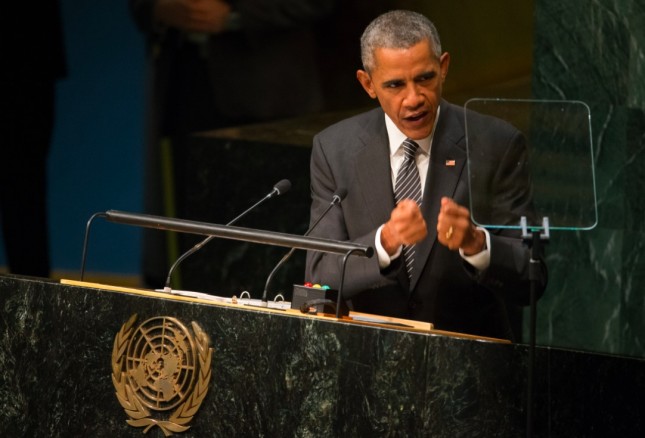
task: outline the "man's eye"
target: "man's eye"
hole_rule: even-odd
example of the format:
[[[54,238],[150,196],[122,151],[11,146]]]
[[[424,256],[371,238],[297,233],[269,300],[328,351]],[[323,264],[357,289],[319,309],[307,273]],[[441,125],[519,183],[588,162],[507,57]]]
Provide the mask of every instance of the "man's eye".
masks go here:
[[[417,80],[417,82],[423,82],[430,81],[436,77],[436,75],[435,73],[431,73],[429,74],[420,76]]]
[[[400,87],[404,84],[402,82],[398,82],[399,81],[395,82],[391,82],[385,83],[385,88],[391,88],[391,89]]]

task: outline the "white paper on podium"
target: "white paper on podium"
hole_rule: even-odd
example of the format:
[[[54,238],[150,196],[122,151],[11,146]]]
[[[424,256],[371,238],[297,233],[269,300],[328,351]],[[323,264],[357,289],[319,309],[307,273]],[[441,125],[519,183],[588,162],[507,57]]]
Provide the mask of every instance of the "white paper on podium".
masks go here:
[[[291,308],[291,303],[286,301],[268,301],[267,306],[263,306],[260,299],[243,298],[233,297],[223,297],[199,292],[173,289],[170,294],[202,299],[221,303],[245,305],[256,307],[265,307],[273,309],[285,310]],[[167,292],[163,289],[157,289],[156,292]]]

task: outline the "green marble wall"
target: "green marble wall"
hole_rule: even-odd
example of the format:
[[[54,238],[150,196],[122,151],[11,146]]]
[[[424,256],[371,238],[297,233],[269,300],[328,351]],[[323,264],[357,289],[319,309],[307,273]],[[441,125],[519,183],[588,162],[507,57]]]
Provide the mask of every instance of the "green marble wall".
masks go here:
[[[598,226],[592,231],[575,233],[555,232],[547,249],[551,283],[539,306],[538,343],[644,357],[645,353],[645,204],[643,194],[645,179],[645,7],[640,0],[557,1],[536,0],[534,41],[533,93],[535,98],[582,100],[591,107],[599,218]]]

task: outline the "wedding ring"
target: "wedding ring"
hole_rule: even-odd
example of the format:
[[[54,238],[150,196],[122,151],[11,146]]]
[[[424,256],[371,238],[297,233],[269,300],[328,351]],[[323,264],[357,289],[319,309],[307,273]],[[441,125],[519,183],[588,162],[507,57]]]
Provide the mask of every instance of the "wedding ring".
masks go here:
[[[446,239],[446,240],[450,240],[453,234],[453,228],[451,225],[445,235]]]

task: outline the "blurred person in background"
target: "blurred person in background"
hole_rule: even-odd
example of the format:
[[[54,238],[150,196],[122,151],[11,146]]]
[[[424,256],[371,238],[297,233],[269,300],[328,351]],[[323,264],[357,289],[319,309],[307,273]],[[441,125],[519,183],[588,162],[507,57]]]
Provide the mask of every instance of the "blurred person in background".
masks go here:
[[[181,208],[173,208],[173,195],[162,188],[174,186],[166,170],[171,168],[178,183],[186,169],[186,139],[195,132],[268,121],[314,113],[323,109],[314,26],[332,13],[335,3],[331,0],[128,0],[134,21],[147,38],[149,64],[145,199],[145,211],[150,214],[182,217]],[[144,232],[143,268],[144,284],[155,287],[163,286],[169,266],[165,237],[154,230]]]
[[[4,89],[3,97],[0,101],[3,115],[0,122],[0,216],[9,272],[16,274],[46,277],[50,276],[50,262],[47,205],[47,164],[55,118],[55,83],[66,75],[66,62],[60,6],[59,1],[45,1],[35,6],[29,2],[11,2],[4,6],[4,17],[28,19],[29,27],[2,26],[1,51],[3,58],[3,67],[0,71],[0,79]]]

